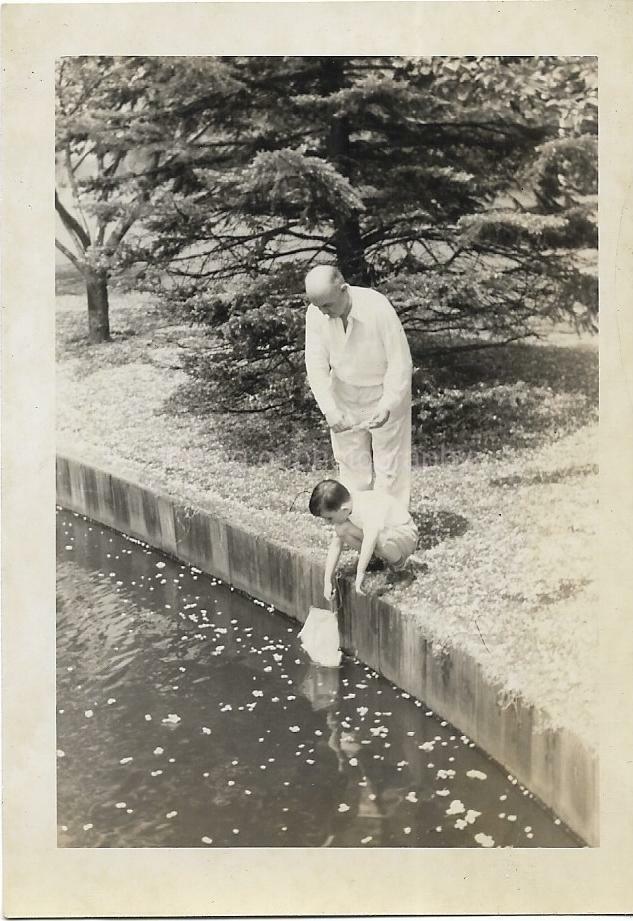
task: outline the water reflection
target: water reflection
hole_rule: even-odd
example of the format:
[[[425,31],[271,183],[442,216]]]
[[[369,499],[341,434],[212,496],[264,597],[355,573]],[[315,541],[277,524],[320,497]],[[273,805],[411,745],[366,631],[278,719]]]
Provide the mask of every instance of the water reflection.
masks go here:
[[[60,846],[106,847],[279,846],[309,847],[384,846],[575,846],[572,838],[526,791],[453,728],[364,665],[346,658],[338,669],[323,668],[308,662],[297,639],[299,625],[190,568],[72,514],[58,513],[58,813]]]

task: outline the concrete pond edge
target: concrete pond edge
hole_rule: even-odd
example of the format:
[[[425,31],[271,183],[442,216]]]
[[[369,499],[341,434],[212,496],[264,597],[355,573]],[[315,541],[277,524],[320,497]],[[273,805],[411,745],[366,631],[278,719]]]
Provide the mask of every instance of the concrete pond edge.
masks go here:
[[[541,728],[548,723],[536,707],[519,699],[505,705],[502,687],[486,678],[479,663],[461,649],[439,647],[423,636],[418,623],[380,597],[356,595],[351,579],[341,579],[339,622],[342,649],[418,699],[465,734],[557,814],[578,837],[591,846],[599,845],[599,772],[597,752],[567,728]],[[56,496],[59,505],[133,537],[226,582],[299,621],[304,621],[311,605],[322,607],[323,566],[298,552],[242,529],[219,517],[74,458],[56,456]]]

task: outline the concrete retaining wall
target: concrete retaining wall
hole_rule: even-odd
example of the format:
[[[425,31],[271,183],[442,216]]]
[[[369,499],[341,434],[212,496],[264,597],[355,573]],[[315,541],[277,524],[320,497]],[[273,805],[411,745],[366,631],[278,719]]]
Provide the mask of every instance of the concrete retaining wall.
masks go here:
[[[350,580],[343,580],[340,619],[341,647],[423,702],[473,740],[551,808],[581,839],[594,846],[598,844],[599,792],[597,754],[567,729],[537,731],[536,709],[520,702],[506,709],[500,705],[501,688],[483,678],[479,664],[459,650],[438,651],[425,639],[416,623],[380,598],[356,595]],[[322,606],[323,567],[301,555],[172,498],[66,457],[57,457],[57,502],[62,506],[138,538],[229,583],[302,622],[311,605]]]

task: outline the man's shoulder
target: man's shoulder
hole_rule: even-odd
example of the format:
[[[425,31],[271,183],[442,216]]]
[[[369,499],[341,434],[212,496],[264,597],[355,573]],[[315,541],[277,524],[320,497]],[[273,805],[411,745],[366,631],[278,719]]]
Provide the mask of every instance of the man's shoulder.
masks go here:
[[[310,325],[321,325],[324,318],[323,314],[316,305],[310,303],[306,310],[306,323],[310,322]]]
[[[383,315],[388,311],[394,310],[388,298],[383,294],[375,289],[355,286],[350,286],[354,305],[359,307],[362,311],[373,315],[379,317]]]

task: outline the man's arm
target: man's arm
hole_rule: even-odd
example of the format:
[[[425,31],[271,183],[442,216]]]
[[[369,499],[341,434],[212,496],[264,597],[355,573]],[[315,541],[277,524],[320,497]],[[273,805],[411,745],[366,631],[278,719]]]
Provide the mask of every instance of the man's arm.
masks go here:
[[[330,386],[330,372],[329,353],[318,311],[314,306],[309,305],[306,315],[305,348],[305,362],[308,380],[311,390],[320,409],[330,426],[336,424],[342,415],[336,405]]]
[[[397,407],[411,387],[412,361],[408,342],[400,320],[392,305],[387,301],[385,311],[380,313],[379,330],[385,349],[387,360],[387,368],[383,383],[383,393],[377,407],[376,415],[390,413]]]
[[[324,589],[324,596],[328,601],[332,599],[333,589],[332,581],[342,550],[343,544],[339,537],[335,534],[328,549],[325,566]]]

